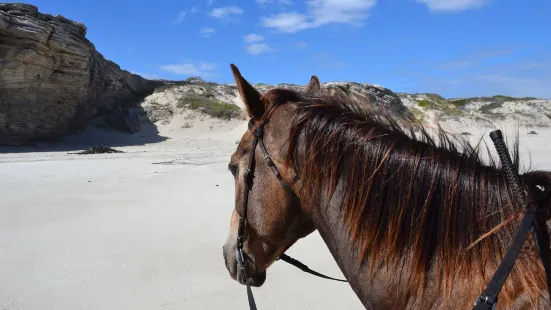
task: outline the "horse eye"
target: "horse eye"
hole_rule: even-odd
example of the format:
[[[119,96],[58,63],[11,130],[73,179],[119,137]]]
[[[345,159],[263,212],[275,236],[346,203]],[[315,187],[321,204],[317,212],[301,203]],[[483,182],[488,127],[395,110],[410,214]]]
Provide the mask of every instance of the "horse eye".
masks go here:
[[[228,167],[228,169],[232,174],[234,177],[237,173],[237,171],[238,167],[235,165],[229,164]]]

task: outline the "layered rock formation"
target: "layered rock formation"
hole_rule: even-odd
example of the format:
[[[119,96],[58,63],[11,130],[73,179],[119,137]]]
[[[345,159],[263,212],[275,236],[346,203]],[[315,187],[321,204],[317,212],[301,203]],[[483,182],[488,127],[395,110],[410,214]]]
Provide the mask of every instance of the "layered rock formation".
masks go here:
[[[136,103],[153,91],[162,81],[151,81],[121,69],[118,65],[105,59],[86,38],[86,26],[63,17],[40,13],[37,7],[25,4],[0,4],[0,144],[17,144],[29,141],[54,138],[77,132],[84,128],[92,117],[99,114],[118,110],[122,107]]]

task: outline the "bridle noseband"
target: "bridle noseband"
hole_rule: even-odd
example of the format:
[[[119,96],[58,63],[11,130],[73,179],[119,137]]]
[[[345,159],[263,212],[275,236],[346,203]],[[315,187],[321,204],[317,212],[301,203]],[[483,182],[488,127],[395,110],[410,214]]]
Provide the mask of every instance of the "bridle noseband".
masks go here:
[[[285,182],[275,164],[268,153],[263,140],[265,120],[263,120],[255,127],[255,119],[251,118],[248,124],[248,129],[252,132],[254,136],[247,166],[244,175],[245,188],[242,207],[242,214],[239,221],[237,236],[236,259],[242,274],[242,281],[246,284],[250,310],[257,310],[256,306],[246,271],[246,257],[243,252],[244,238],[244,231],[246,224],[246,220],[249,194],[253,181],[254,162],[256,147],[259,146],[263,154],[263,158],[283,187],[294,199],[299,199],[289,185]],[[327,279],[344,282],[348,281],[326,276],[310,269],[299,261],[283,253],[278,259],[286,262],[300,269],[305,272]]]

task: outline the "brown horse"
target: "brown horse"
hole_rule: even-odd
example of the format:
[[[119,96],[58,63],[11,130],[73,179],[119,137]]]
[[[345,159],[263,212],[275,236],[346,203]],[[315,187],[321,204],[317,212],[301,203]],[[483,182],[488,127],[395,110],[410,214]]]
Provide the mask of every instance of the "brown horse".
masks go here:
[[[336,95],[322,94],[318,78],[313,76],[304,93],[275,88],[262,95],[242,77],[238,69],[231,65],[237,87],[253,125],[243,136],[228,166],[235,178],[235,208],[232,214],[229,235],[223,249],[226,266],[232,278],[259,287],[265,282],[267,268],[294,243],[317,229],[353,290],[367,309],[471,309],[476,298],[485,287],[502,259],[518,226],[524,208],[516,204],[507,181],[496,160],[482,161],[479,145],[473,148],[464,138],[452,136],[439,129],[435,140],[421,125],[410,119],[399,121],[366,103]],[[500,294],[499,309],[550,309],[544,270],[532,240],[529,236]],[[246,187],[243,177],[247,170],[255,127],[264,122],[264,149],[254,149],[254,180],[249,191],[243,247],[246,258],[246,280],[242,276],[236,260],[237,234]],[[546,197],[535,202],[551,210],[551,172],[531,171],[520,175],[520,181],[530,203],[537,197]],[[283,180],[278,180],[264,153],[268,153]],[[514,165],[518,166],[518,144],[514,145]],[[288,184],[292,191],[286,191],[279,181]]]

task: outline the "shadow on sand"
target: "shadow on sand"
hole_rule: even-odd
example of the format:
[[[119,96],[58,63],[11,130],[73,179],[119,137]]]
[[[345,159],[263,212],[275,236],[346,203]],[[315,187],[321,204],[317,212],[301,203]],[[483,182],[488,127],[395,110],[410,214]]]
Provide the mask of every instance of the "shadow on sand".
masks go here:
[[[113,129],[98,128],[92,124],[86,128],[84,132],[80,134],[72,135],[61,138],[55,141],[47,142],[38,142],[31,146],[0,146],[0,154],[15,153],[46,152],[73,152],[87,149],[97,145],[101,145],[114,148],[118,147],[137,146],[162,142],[171,139],[160,135],[156,125],[152,124],[142,124],[140,131],[133,134],[123,132]]]

